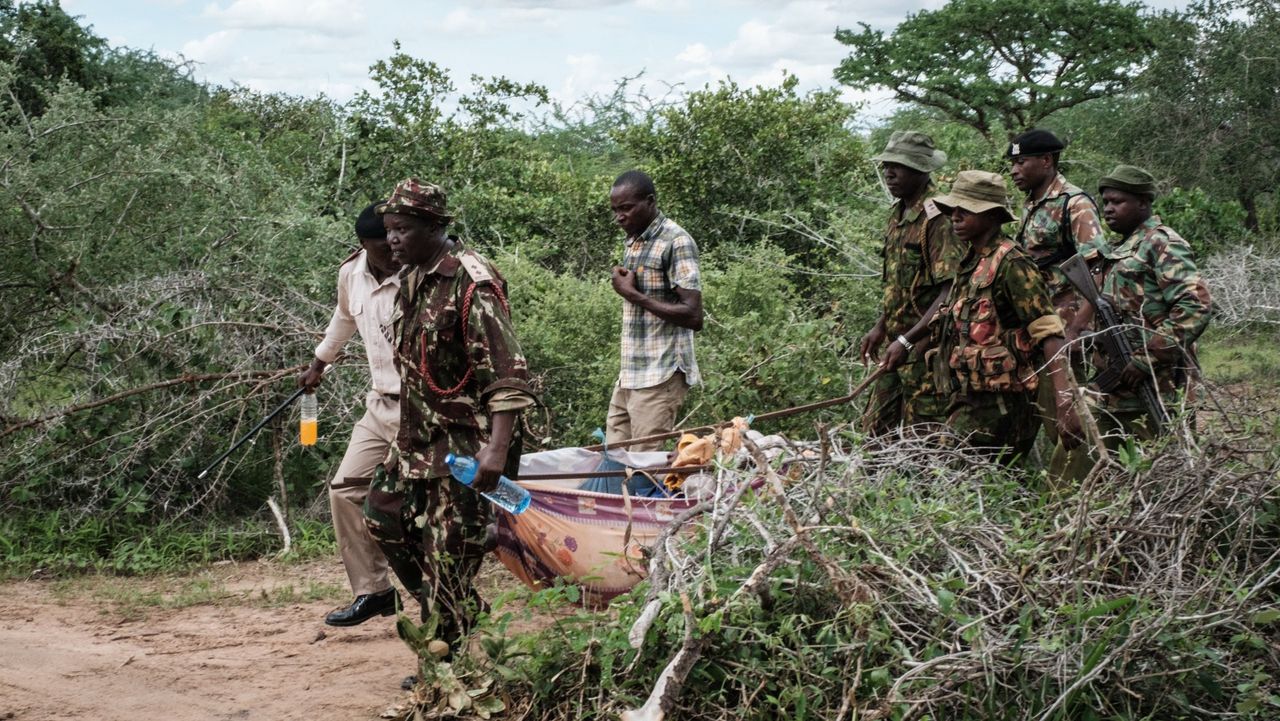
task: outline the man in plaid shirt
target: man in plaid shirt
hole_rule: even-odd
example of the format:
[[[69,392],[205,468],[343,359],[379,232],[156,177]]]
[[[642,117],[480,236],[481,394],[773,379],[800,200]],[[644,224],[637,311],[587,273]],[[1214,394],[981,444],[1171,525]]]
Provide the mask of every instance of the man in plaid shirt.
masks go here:
[[[612,288],[623,298],[620,375],[611,398],[607,421],[606,443],[671,431],[678,410],[690,387],[701,380],[694,354],[693,333],[704,325],[697,246],[688,233],[658,210],[653,180],[643,172],[632,170],[617,177],[610,192],[610,203],[616,221],[627,234],[623,264],[612,269]],[[632,445],[630,450],[658,450],[660,442]]]

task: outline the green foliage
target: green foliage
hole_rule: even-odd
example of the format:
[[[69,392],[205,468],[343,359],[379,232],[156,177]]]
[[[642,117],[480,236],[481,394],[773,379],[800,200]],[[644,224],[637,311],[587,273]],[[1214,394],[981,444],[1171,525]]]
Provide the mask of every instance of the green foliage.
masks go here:
[[[44,96],[65,81],[84,89],[98,88],[106,80],[102,63],[106,42],[81,25],[63,10],[57,0],[40,0],[15,4],[14,0],[3,0],[0,4],[0,63],[14,65],[18,81],[12,89],[20,104],[33,116],[42,114],[45,108]]]
[[[1157,198],[1153,206],[1154,212],[1160,215],[1162,221],[1174,229],[1190,243],[1198,258],[1204,258],[1235,245],[1246,234],[1243,230],[1246,214],[1237,201],[1217,199],[1200,188],[1174,188],[1168,193]]]
[[[702,391],[692,394],[685,410],[697,422],[745,416],[842,395],[857,381],[852,357],[860,334],[873,323],[867,298],[852,295],[871,284],[846,286],[837,283],[814,287],[798,282],[792,258],[774,246],[763,244],[722,264],[712,263],[705,273],[705,309],[709,320],[699,336],[697,350],[704,381]],[[807,416],[769,427],[773,430],[809,428],[818,417]],[[841,302],[862,313],[841,313]],[[841,409],[836,412],[847,418],[850,409]]]
[[[48,97],[64,82],[91,93],[101,106],[120,106],[143,102],[163,104],[172,107],[196,101],[202,96],[204,89],[191,79],[190,64],[175,64],[158,57],[153,52],[124,48],[112,49],[88,27],[80,25],[77,18],[67,14],[56,0],[40,0],[18,3],[13,0],[1,0],[0,5],[0,64],[12,64],[18,73],[12,91],[24,114],[31,118],[44,114]]]
[[[715,251],[723,246],[748,245],[768,238],[791,254],[817,254],[811,239],[789,227],[791,218],[822,228],[836,205],[847,202],[851,189],[870,186],[872,169],[860,140],[847,131],[855,108],[840,101],[836,91],[822,91],[799,95],[795,76],[790,76],[778,88],[741,88],[732,81],[688,94],[682,102],[653,113],[618,133],[619,144],[654,178],[661,207],[691,233],[704,251]]]
[[[23,576],[38,572],[47,576],[96,572],[133,575],[180,571],[207,566],[218,561],[251,560],[280,550],[280,539],[273,521],[267,518],[211,517],[199,523],[168,523],[146,527],[139,525],[136,518],[109,518],[81,517],[66,510],[6,515],[0,522],[0,565],[9,576]],[[333,554],[335,544],[332,526],[326,520],[296,519],[291,557],[300,560]]]
[[[1167,442],[1133,452],[1143,460],[1128,470],[1109,469],[1088,493],[1041,496],[1024,472],[963,462],[953,466],[915,455],[910,444],[860,451],[821,470],[794,468],[783,490],[748,495],[737,510],[724,505],[678,536],[679,579],[655,596],[662,610],[637,651],[628,638],[653,593],[643,584],[603,612],[582,611],[516,643],[526,653],[507,689],[530,716],[549,720],[606,717],[642,705],[660,672],[684,644],[687,607],[700,654],[679,694],[663,707],[681,719],[827,719],[850,715],[897,719],[914,707],[927,719],[1194,719],[1233,711],[1258,720],[1273,715],[1278,691],[1271,644],[1278,617],[1275,594],[1252,581],[1280,546],[1273,484],[1256,474],[1274,472],[1227,453],[1209,458]],[[785,562],[766,569],[763,591],[742,593],[743,582],[761,573],[766,559],[797,532],[808,535]],[[803,530],[788,522],[778,493],[807,521]],[[716,522],[727,523],[726,543],[716,548],[708,541]],[[863,590],[840,598],[836,576]],[[836,432],[829,446],[858,440]],[[1179,574],[1168,573],[1173,557],[1180,558]]]
[[[550,448],[590,443],[590,433],[595,427],[603,426],[612,385],[618,374],[621,319],[620,301],[605,276],[592,280],[557,274],[525,256],[509,252],[494,258],[508,281],[514,321],[521,344],[537,381],[543,405],[554,417],[553,427],[544,429],[547,435],[533,440]],[[530,411],[529,420],[542,432],[540,411]]]
[[[1104,140],[1119,154],[1159,170],[1179,186],[1197,186],[1223,200],[1236,200],[1244,209],[1247,229],[1275,231],[1280,225],[1273,192],[1280,179],[1280,149],[1273,139],[1280,136],[1280,99],[1274,89],[1280,85],[1280,60],[1274,51],[1280,44],[1280,7],[1269,0],[1232,0],[1193,3],[1182,16],[1166,19],[1161,30],[1162,39],[1149,67],[1137,78],[1133,103],[1114,116]]]
[[[1038,124],[1054,112],[1121,91],[1156,43],[1150,22],[1141,15],[1141,5],[1111,0],[1053,0],[1028,4],[1017,0],[953,0],[937,10],[926,10],[910,15],[888,35],[861,22],[862,30],[837,29],[835,38],[853,50],[836,70],[836,79],[856,89],[883,87],[893,90],[898,100],[937,109],[948,117],[993,139],[1001,130],[1012,135]]]

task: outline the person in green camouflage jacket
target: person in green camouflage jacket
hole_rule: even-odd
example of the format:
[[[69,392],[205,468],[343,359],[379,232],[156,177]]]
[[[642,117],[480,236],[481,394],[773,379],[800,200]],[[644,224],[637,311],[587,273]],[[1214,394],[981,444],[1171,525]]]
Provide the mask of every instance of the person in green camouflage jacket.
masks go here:
[[[864,360],[877,358],[881,344],[890,339],[882,365],[894,365],[874,383],[862,420],[863,431],[873,435],[885,434],[902,425],[945,422],[950,386],[936,388],[922,355],[911,339],[926,336],[928,325],[949,288],[964,251],[952,236],[949,221],[927,198],[932,189],[930,173],[944,165],[946,157],[926,134],[909,131],[893,132],[884,151],[871,159],[882,164],[884,180],[895,200],[884,232],[882,281],[883,295],[880,317],[861,342],[860,353]]]
[[[399,184],[386,204],[380,207],[393,257],[405,265],[396,310],[392,317],[396,361],[401,378],[401,421],[394,448],[377,472],[365,505],[366,524],[406,589],[420,598],[423,619],[439,614],[437,638],[455,646],[483,604],[471,582],[492,544],[489,532],[492,508],[478,493],[494,489],[501,474],[516,477],[521,448],[518,414],[535,402],[525,362],[511,324],[502,279],[489,262],[444,232],[450,220],[443,189],[411,178]],[[479,467],[471,489],[453,480],[443,459],[449,452],[476,457]]]
[[[1070,371],[1062,354],[1063,324],[1053,308],[1042,277],[1026,251],[999,232],[1002,224],[1011,220],[1003,178],[997,174],[980,171],[960,172],[950,193],[933,199],[937,208],[950,215],[953,232],[969,250],[934,325],[937,350],[931,352],[938,384],[949,383],[957,390],[948,412],[948,426],[972,447],[994,450],[1006,461],[1024,457],[1035,437],[1025,432],[1033,417],[1032,398],[1038,383],[1037,364],[1044,361],[1049,369],[1047,377],[1054,385],[1058,428],[1063,438],[1079,441],[1079,422],[1065,374]]]
[[[1028,194],[1022,206],[1020,226],[1015,239],[1027,252],[1040,270],[1056,310],[1069,331],[1082,301],[1057,265],[1077,253],[1092,262],[1106,242],[1097,204],[1084,190],[1069,182],[1058,170],[1060,155],[1065,145],[1049,131],[1034,129],[1013,138],[1006,153],[1010,161],[1010,173],[1016,187]]]
[[[1141,168],[1121,164],[1099,182],[1104,217],[1109,227],[1124,239],[1117,245],[1103,247],[1095,273],[1100,277],[1099,290],[1122,318],[1134,325],[1130,330],[1135,357],[1122,375],[1127,388],[1103,397],[1103,407],[1125,431],[1148,433],[1143,407],[1134,390],[1143,378],[1154,378],[1162,401],[1170,407],[1196,367],[1194,345],[1210,321],[1211,300],[1209,291],[1197,268],[1191,246],[1151,211],[1156,192],[1154,177]]]
[[[1084,190],[1066,180],[1059,170],[1060,155],[1066,146],[1056,136],[1045,130],[1031,129],[1011,140],[1006,154],[1010,161],[1010,172],[1016,186],[1027,194],[1022,210],[1021,224],[1015,240],[1027,250],[1039,268],[1056,311],[1065,324],[1064,333],[1078,381],[1083,381],[1083,357],[1077,340],[1087,325],[1088,315],[1080,315],[1084,303],[1058,267],[1059,263],[1078,253],[1088,262],[1094,261],[1106,241],[1096,202]],[[1039,422],[1051,444],[1058,441],[1051,383],[1041,382],[1037,402]],[[1081,450],[1071,453],[1073,457],[1085,452]],[[1057,473],[1051,465],[1050,475]]]

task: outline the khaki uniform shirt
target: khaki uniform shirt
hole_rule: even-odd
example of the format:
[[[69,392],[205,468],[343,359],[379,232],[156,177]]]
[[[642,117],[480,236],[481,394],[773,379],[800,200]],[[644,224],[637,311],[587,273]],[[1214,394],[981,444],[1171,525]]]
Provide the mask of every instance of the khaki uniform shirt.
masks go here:
[[[400,281],[399,275],[394,274],[379,282],[368,268],[366,251],[360,250],[339,268],[337,288],[338,299],[323,339],[314,352],[316,358],[326,363],[334,362],[345,343],[358,331],[364,345],[371,375],[373,390],[384,395],[397,395],[400,391],[400,377],[395,366],[391,322]]]

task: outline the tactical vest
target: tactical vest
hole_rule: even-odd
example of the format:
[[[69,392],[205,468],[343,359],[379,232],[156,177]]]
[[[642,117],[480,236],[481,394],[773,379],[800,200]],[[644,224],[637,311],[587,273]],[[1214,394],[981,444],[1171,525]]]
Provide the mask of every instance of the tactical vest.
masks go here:
[[[1000,238],[998,248],[989,255],[980,259],[965,285],[957,287],[947,310],[947,321],[954,324],[948,363],[963,392],[1031,392],[1036,390],[1038,381],[1034,365],[1028,360],[1033,346],[1025,329],[1008,329],[1003,326],[996,305],[994,282],[1004,258],[1018,246],[1008,238]]]
[[[1084,190],[1076,193],[1064,193],[1061,197],[1063,201],[1062,216],[1058,229],[1058,242],[1051,254],[1041,258],[1032,259],[1041,270],[1058,265],[1080,251],[1071,224],[1071,199],[1082,196],[1089,200],[1098,216],[1101,217],[1096,200]],[[1018,244],[1025,248],[1027,226],[1035,214],[1051,199],[1047,198],[1041,200],[1025,215],[1016,237]]]

